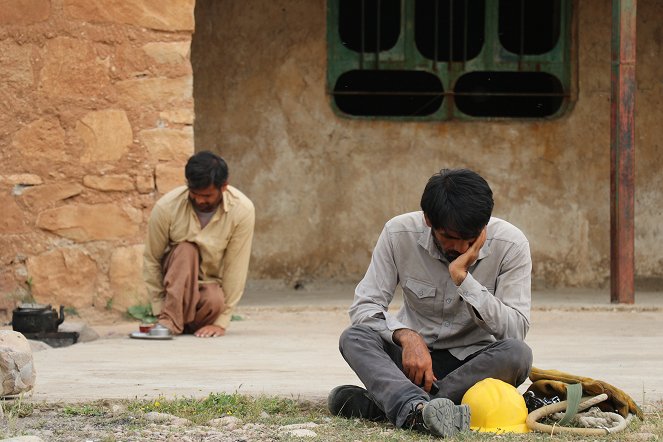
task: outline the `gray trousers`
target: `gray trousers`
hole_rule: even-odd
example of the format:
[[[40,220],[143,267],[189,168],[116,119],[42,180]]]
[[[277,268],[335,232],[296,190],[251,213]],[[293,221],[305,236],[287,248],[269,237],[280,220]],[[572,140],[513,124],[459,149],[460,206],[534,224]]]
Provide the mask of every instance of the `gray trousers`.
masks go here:
[[[389,421],[398,427],[402,427],[409,413],[418,403],[427,402],[434,398],[448,398],[459,405],[465,392],[476,383],[486,378],[495,378],[516,386],[524,382],[528,376],[532,365],[532,351],[523,341],[512,339],[497,341],[461,361],[457,359],[446,350],[432,350],[431,356],[439,390],[435,395],[430,395],[406,377],[402,369],[402,348],[390,342],[383,340],[379,334],[365,325],[354,325],[345,330],[340,337],[339,348],[342,355],[360,379],[375,402],[384,412]]]

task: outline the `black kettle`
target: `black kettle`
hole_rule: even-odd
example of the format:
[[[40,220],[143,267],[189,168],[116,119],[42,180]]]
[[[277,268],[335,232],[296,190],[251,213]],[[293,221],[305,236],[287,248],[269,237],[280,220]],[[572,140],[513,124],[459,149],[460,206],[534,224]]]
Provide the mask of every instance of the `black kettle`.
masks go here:
[[[29,303],[20,304],[13,312],[12,319],[12,326],[13,330],[22,333],[44,333],[57,332],[59,326],[64,320],[64,306],[60,306],[59,318],[57,311],[49,305]]]

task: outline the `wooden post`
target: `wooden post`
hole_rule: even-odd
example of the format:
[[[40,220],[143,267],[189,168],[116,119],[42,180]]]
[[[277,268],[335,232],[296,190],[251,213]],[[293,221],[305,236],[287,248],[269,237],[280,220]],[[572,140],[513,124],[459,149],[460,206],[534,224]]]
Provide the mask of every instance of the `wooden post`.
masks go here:
[[[634,119],[636,80],[635,76],[636,62],[636,10],[637,0],[613,0],[611,75],[611,209],[611,303],[634,304],[634,158],[635,136]]]

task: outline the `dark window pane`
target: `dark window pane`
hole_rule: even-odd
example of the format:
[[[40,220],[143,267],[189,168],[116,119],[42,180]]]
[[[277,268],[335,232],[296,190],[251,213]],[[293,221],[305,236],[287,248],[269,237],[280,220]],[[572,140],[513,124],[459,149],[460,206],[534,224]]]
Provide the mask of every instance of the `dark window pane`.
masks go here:
[[[560,35],[561,11],[560,0],[500,0],[499,7],[499,36],[502,46],[509,51],[518,54],[527,55],[541,54],[551,51],[556,45]]]
[[[471,59],[477,56],[480,52],[484,43],[485,0],[416,0],[415,9],[415,40],[418,50],[424,57],[441,61],[462,61]]]
[[[400,34],[401,14],[401,7],[400,0],[339,0],[339,31],[341,43],[348,48],[357,52],[373,52],[390,50],[396,43]]]
[[[355,70],[343,73],[337,81],[333,93],[336,105],[343,112],[351,115],[362,116],[421,116],[433,114],[440,108],[443,100],[443,87],[438,77],[427,72],[417,71]]]
[[[454,91],[456,105],[460,111],[470,116],[485,117],[545,117],[553,115],[560,109],[564,99],[563,88],[560,80],[551,74],[540,72],[473,72],[464,75],[457,81]]]

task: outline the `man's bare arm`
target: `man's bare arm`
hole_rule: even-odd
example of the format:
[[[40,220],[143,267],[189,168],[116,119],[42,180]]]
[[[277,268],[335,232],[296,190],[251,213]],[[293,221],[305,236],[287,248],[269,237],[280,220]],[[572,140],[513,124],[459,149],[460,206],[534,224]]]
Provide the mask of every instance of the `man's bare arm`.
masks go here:
[[[422,336],[411,329],[404,328],[394,331],[393,336],[393,341],[402,347],[402,362],[404,373],[414,384],[422,387],[426,392],[430,392],[433,382],[437,381],[434,375],[432,367],[432,361],[429,350]]]

